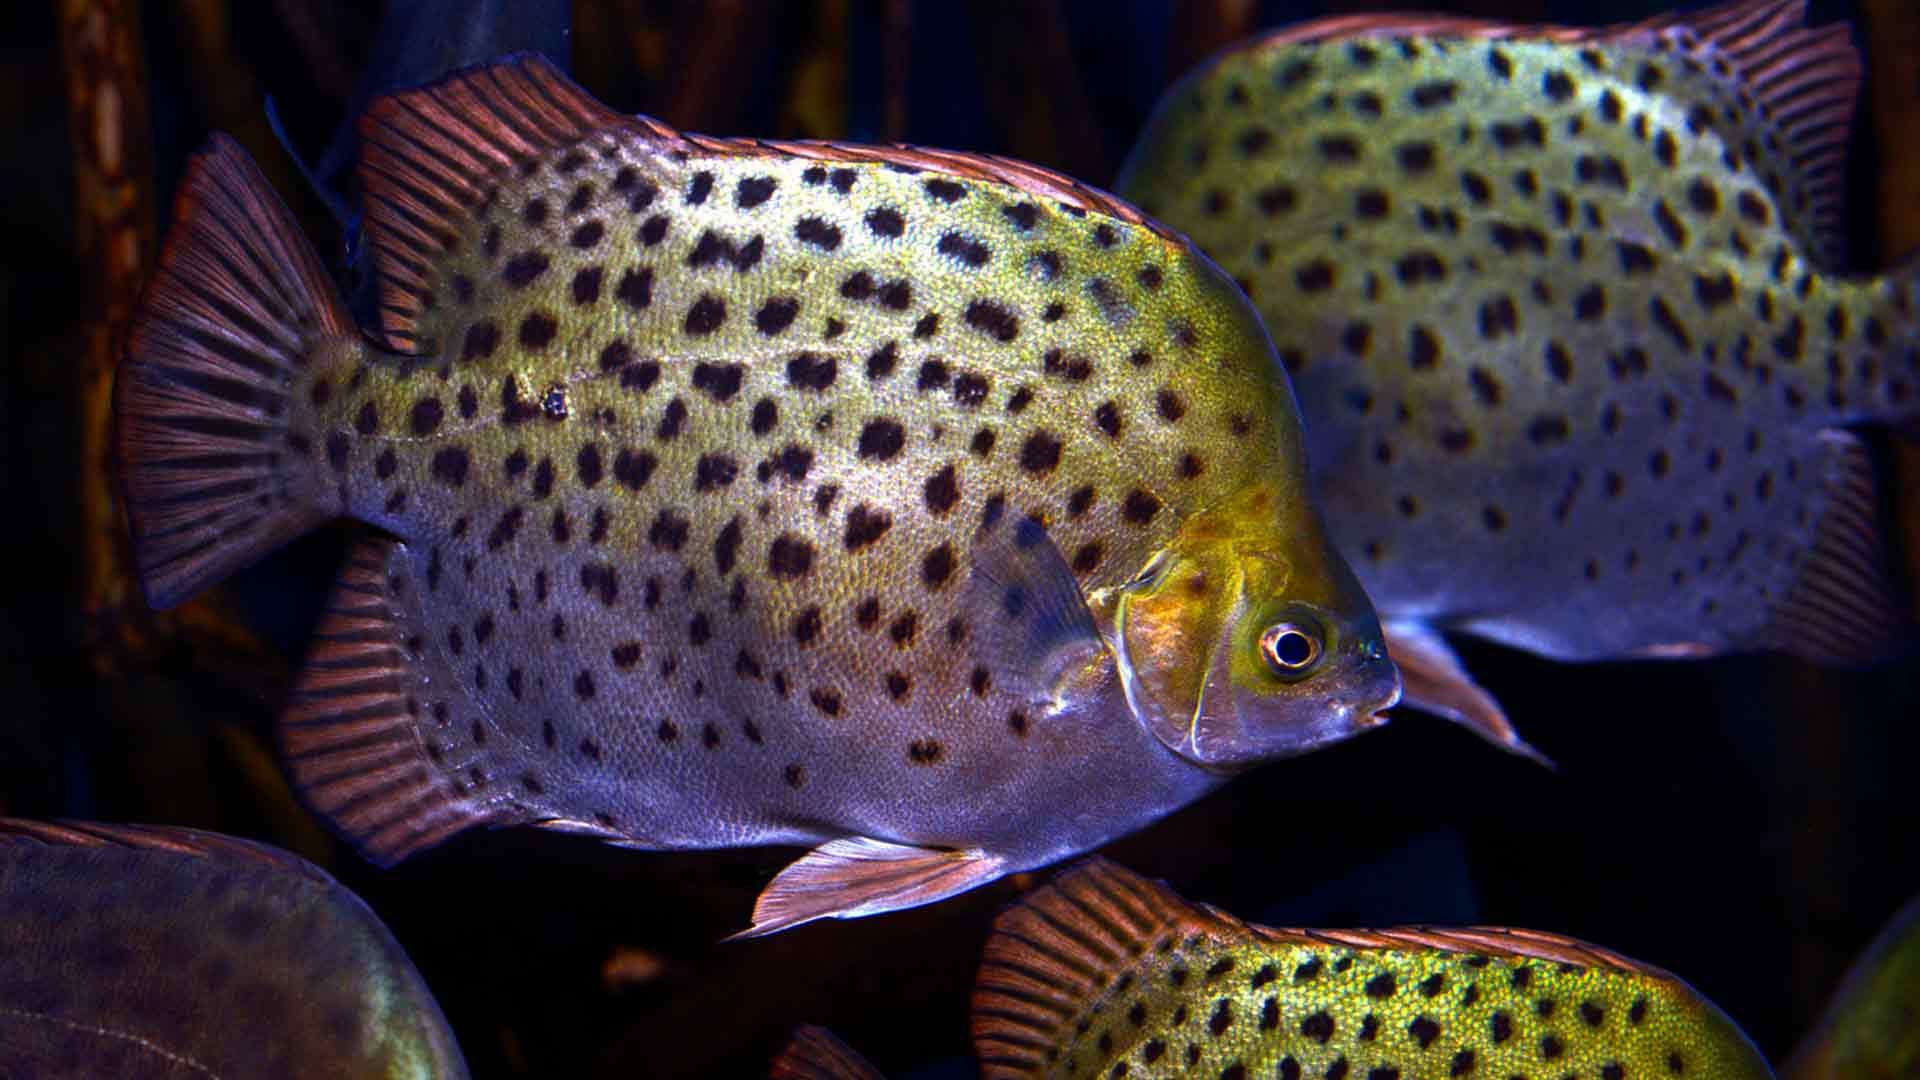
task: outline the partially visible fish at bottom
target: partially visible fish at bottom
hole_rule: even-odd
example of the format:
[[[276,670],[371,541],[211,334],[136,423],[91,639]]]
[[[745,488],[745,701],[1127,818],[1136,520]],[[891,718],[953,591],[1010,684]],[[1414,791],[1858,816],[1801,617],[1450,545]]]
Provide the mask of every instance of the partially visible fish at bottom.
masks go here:
[[[1756,1048],[1725,1013],[1673,975],[1576,940],[1529,930],[1490,927],[1365,930],[1278,929],[1249,925],[1096,857],[1063,874],[1001,914],[987,945],[974,996],[972,1031],[983,1078],[1091,1076],[1247,1078],[1364,1077],[1375,1080],[1470,1076],[1765,1078],[1773,1075]],[[872,1080],[882,1074],[824,1030],[804,1026],[771,1067],[779,1080]]]
[[[1789,1080],[1893,1080],[1920,1077],[1920,898],[1916,898],[1894,917],[1852,967],[1821,1018],[1780,1071]]]
[[[39,822],[0,818],[0,1075],[54,1078],[133,1077],[196,1080],[212,1077],[456,1079],[469,1075],[452,1033],[418,972],[383,924],[359,899],[309,862],[261,844],[183,828]]]

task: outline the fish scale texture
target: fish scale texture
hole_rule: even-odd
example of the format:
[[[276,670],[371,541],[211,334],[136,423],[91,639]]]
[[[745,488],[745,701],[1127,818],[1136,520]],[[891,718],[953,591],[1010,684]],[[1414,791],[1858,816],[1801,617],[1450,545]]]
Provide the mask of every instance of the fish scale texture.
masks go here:
[[[1874,532],[1870,470],[1838,428],[1911,416],[1920,365],[1911,277],[1850,278],[1832,265],[1844,136],[1859,68],[1842,28],[1799,29],[1800,4],[1766,0],[1612,32],[1514,28],[1463,20],[1383,18],[1282,34],[1232,51],[1171,93],[1137,148],[1119,190],[1190,235],[1244,285],[1271,328],[1309,420],[1310,456],[1330,524],[1385,617],[1447,622],[1564,660],[1777,647],[1827,661],[1872,658],[1895,633]]]
[[[757,788],[760,814],[799,819],[820,785],[862,775],[853,815],[874,820],[910,792],[992,786],[998,755],[1056,753],[1063,733],[1032,730],[1022,693],[974,662],[969,637],[996,630],[969,607],[970,543],[977,529],[1007,516],[1039,518],[1087,588],[1124,582],[1171,536],[1181,515],[1244,483],[1284,448],[1284,395],[1261,353],[1242,348],[1219,282],[1180,248],[1143,229],[967,181],[906,174],[878,164],[827,166],[798,157],[665,160],[632,143],[606,137],[569,173],[554,153],[465,222],[454,255],[435,267],[420,336],[443,350],[407,368],[369,364],[328,390],[311,420],[318,444],[338,434],[352,509],[405,539],[416,654],[463,691],[453,719],[427,736],[440,754],[483,748],[461,780],[542,795],[559,772],[652,779],[642,792],[588,810],[665,842],[698,837],[649,808],[711,806],[718,786]]]

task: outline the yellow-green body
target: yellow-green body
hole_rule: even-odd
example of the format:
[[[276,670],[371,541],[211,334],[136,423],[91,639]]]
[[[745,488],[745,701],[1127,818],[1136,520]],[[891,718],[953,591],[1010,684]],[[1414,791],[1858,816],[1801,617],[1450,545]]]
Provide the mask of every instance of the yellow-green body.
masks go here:
[[[1746,0],[1707,11],[1598,31],[1506,26],[1470,19],[1383,16],[1313,22],[1231,48],[1169,92],[1132,153],[1118,190],[1189,235],[1248,291],[1293,374],[1308,428],[1311,463],[1330,526],[1388,623],[1463,630],[1558,658],[1583,660],[1776,648],[1827,661],[1871,658],[1897,630],[1876,560],[1870,467],[1847,427],[1909,418],[1920,382],[1913,274],[1868,278],[1839,273],[1836,234],[1846,127],[1859,66],[1841,27],[1801,30],[1799,2]]]
[[[1538,932],[1497,928],[1407,928],[1392,930],[1279,930],[1244,924],[1213,909],[1189,904],[1161,886],[1098,860],[1070,871],[1002,916],[988,945],[974,1002],[975,1046],[989,1080],[1019,1077],[1171,1077],[1390,1080],[1462,1077],[1700,1078],[1762,1080],[1773,1075],[1755,1047],[1725,1014],[1674,976],[1582,942]]]
[[[1257,761],[1302,752],[1368,728],[1399,691],[1369,605],[1317,520],[1288,383],[1256,314],[1212,263],[1123,203],[1027,165],[935,151],[711,140],[605,110],[541,62],[520,59],[375,104],[365,131],[369,245],[381,286],[380,342],[313,330],[283,381],[285,453],[275,493],[291,516],[353,516],[387,532],[350,565],[288,711],[286,746],[307,796],[378,859],[398,859],[470,824],[534,823],[650,848],[847,842],[823,857],[838,881],[853,866],[964,864],[970,884],[1092,847],[1168,812]],[[166,306],[194,250],[183,247],[136,342],[121,397],[148,583],[163,601],[214,575],[177,536],[203,529],[176,495],[181,470],[203,469],[207,454],[183,457],[167,412],[211,384],[170,368],[173,324],[203,317]],[[1284,608],[1319,635],[1315,663],[1280,672],[1264,667],[1243,623]],[[1209,569],[1176,597],[1158,596],[1173,551]],[[1136,636],[1155,617],[1201,630]],[[904,906],[866,898],[837,912]],[[176,343],[196,362],[202,336]]]

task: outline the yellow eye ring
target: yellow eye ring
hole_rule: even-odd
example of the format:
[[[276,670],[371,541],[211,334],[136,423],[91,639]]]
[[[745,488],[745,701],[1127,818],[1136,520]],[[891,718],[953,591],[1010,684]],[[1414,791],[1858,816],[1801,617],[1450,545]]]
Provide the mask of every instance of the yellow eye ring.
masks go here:
[[[1291,622],[1281,622],[1268,627],[1261,634],[1259,643],[1262,655],[1275,674],[1284,677],[1296,677],[1312,669],[1320,660],[1323,650],[1318,635],[1312,628]]]

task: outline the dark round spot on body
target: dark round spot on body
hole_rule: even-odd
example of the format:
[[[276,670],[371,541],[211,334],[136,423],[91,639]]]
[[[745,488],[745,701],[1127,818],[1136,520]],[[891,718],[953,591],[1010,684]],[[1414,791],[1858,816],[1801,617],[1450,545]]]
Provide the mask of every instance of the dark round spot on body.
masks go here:
[[[582,224],[573,231],[569,239],[570,245],[578,250],[585,250],[590,249],[597,245],[604,236],[605,230],[603,223],[596,221],[590,221]]]
[[[770,544],[768,555],[768,571],[776,577],[791,580],[806,576],[812,569],[814,554],[813,546],[808,540],[791,533],[783,533]]]
[[[581,485],[587,488],[595,487],[601,478],[603,471],[601,456],[598,446],[593,443],[587,443],[581,447],[576,456],[576,474]]]
[[[1042,475],[1051,472],[1059,463],[1062,451],[1062,444],[1058,438],[1044,428],[1032,433],[1022,444],[1020,455],[1020,467],[1031,474]]]
[[[792,324],[798,313],[800,301],[791,297],[777,297],[767,301],[755,314],[755,325],[759,332],[766,336],[775,336],[785,331]]]
[[[967,308],[963,317],[969,326],[1001,342],[1011,342],[1018,336],[1019,322],[1017,316],[1007,307],[989,300],[973,300]]]
[[[440,404],[440,398],[420,398],[419,402],[415,402],[411,416],[411,426],[416,436],[426,436],[440,430],[440,420],[445,414]]]
[[[900,237],[904,231],[904,218],[896,211],[890,208],[878,208],[868,212],[864,219],[867,228],[876,236],[889,239]]]
[[[726,319],[726,306],[724,300],[713,294],[709,293],[701,295],[689,308],[684,319],[684,328],[686,333],[694,335],[706,335],[718,329]]]
[[[886,417],[870,419],[864,424],[859,438],[857,452],[862,459],[890,460],[899,454],[905,443],[905,429],[899,422]]]
[[[942,544],[927,553],[923,558],[921,567],[923,584],[929,591],[938,591],[948,584],[956,567],[956,559],[950,544]]]
[[[536,311],[527,315],[520,324],[517,335],[521,347],[538,352],[552,342],[558,331],[558,320],[546,311]]]
[[[549,256],[539,251],[528,251],[510,258],[502,269],[502,279],[510,287],[517,289],[524,288],[540,277],[550,266]]]
[[[463,485],[469,470],[470,458],[468,451],[461,447],[447,447],[436,452],[431,460],[430,470],[435,479],[447,486],[457,488]]]

